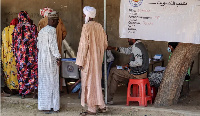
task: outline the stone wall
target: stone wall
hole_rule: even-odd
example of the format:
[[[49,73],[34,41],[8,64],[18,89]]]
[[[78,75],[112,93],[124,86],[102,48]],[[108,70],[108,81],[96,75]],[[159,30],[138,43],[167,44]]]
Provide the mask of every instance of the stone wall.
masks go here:
[[[66,39],[69,44],[75,52],[77,52],[79,40],[80,40],[81,31],[83,19],[82,21],[82,6],[94,6],[97,10],[97,15],[95,20],[103,25],[104,16],[103,5],[103,1],[105,0],[1,0],[1,29],[2,29],[6,26],[8,26],[12,19],[17,17],[17,15],[20,11],[25,10],[29,13],[30,18],[33,20],[36,25],[38,25],[39,20],[42,18],[39,13],[40,9],[47,6],[59,12],[60,16],[62,19],[66,27],[68,33]],[[114,46],[122,46],[127,47],[128,45],[127,39],[120,39],[119,36],[119,20],[120,4],[120,0],[107,0],[107,30],[109,45]],[[152,57],[156,54],[162,54],[164,55],[165,65],[166,67],[169,54],[167,51],[167,42],[144,41],[143,41],[145,44],[149,52],[149,56]],[[114,55],[116,59],[114,65],[118,64],[119,65],[127,64],[128,60],[129,60],[129,56],[119,54],[119,53],[114,52]],[[198,56],[195,60],[193,69],[192,73],[198,73]]]

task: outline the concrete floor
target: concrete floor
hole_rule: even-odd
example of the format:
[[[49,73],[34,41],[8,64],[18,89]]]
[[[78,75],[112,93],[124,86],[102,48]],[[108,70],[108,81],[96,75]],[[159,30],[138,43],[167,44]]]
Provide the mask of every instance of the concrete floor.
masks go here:
[[[115,96],[114,101],[114,105],[107,105],[108,109],[108,112],[104,114],[97,114],[99,115],[103,115],[124,116],[200,116],[200,106],[199,104],[200,102],[195,100],[190,96],[184,99],[181,99],[179,103],[176,105],[170,107],[160,108],[154,108],[153,105],[149,105],[146,107],[140,107],[136,101],[136,103],[132,103],[131,106],[126,106],[126,88],[127,87],[123,86],[118,89],[118,90]],[[45,116],[47,115],[37,109],[37,100],[35,99],[30,98],[22,99],[18,96],[14,96],[10,97],[1,97],[1,116]],[[60,112],[55,114],[51,114],[51,116],[78,116],[80,112],[84,111],[85,110],[80,104],[80,99],[78,99],[78,94],[76,93],[74,94],[65,94],[61,95],[61,107]],[[198,94],[195,93],[196,97],[200,98],[200,92],[195,91],[191,93],[197,92]]]

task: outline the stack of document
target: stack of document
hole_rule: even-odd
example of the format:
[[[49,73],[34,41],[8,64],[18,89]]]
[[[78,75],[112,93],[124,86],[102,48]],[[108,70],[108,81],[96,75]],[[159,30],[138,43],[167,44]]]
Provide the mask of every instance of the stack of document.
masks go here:
[[[165,67],[157,66],[156,66],[154,70],[155,71],[164,71],[165,69]]]
[[[164,55],[160,54],[156,54],[153,58],[153,59],[158,60],[162,60],[162,56]]]

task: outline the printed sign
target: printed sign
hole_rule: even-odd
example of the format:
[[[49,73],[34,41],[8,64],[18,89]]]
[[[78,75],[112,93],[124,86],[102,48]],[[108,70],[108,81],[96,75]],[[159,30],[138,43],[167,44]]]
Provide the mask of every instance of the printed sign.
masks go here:
[[[120,38],[131,38],[149,40],[161,41],[176,42],[191,43],[200,44],[200,0],[178,0],[174,1],[168,0],[157,0],[159,1],[153,0],[121,0],[120,13],[119,28],[119,32]]]

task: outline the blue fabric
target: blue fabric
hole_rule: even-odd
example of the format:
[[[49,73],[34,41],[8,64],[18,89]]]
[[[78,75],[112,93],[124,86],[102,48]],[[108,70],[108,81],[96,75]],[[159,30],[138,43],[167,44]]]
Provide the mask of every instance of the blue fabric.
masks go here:
[[[112,62],[108,63],[107,72],[107,80],[108,78],[111,67],[112,63],[113,65],[113,60]]]
[[[78,91],[81,87],[81,82],[79,83],[72,89],[72,93],[74,93]]]
[[[76,58],[63,58],[65,59],[61,59],[61,61],[69,61],[76,62]]]
[[[107,63],[107,78],[108,78],[111,67],[112,63],[113,65],[113,60],[112,62]],[[104,77],[104,63],[102,66],[102,77]]]

